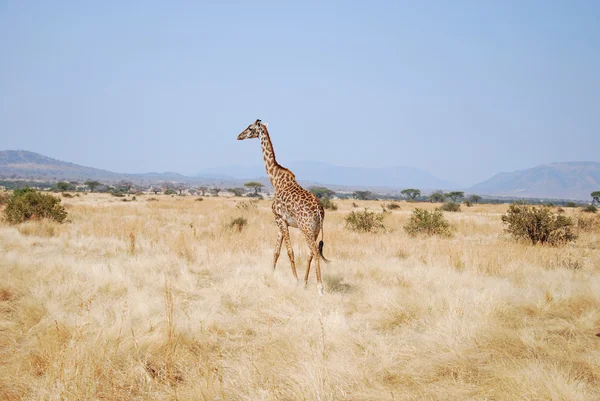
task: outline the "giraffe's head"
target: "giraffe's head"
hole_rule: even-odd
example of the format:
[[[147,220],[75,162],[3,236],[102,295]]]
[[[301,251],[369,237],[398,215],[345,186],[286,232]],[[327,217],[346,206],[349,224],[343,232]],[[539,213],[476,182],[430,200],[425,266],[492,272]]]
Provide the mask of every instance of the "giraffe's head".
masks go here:
[[[238,135],[237,139],[240,140],[256,138],[258,138],[260,134],[263,130],[263,127],[266,127],[266,124],[263,124],[260,119],[257,119],[254,123],[250,124],[245,130]]]

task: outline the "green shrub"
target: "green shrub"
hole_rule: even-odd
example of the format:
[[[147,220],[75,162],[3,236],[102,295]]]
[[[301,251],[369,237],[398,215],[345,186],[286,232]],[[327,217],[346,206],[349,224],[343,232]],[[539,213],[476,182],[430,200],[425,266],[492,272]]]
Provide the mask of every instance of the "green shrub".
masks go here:
[[[173,195],[177,193],[175,190],[168,188],[170,189],[166,189],[163,193],[166,195]]]
[[[75,197],[71,194],[67,192],[63,192],[62,195],[63,197],[68,198],[72,198]]]
[[[597,211],[597,207],[595,205],[591,204],[587,206],[583,208],[582,207],[582,211],[588,213],[596,213]]]
[[[569,201],[570,202],[566,202],[564,206],[566,207],[573,208],[577,207],[577,204],[575,202]]]
[[[455,202],[448,202],[446,203],[445,203],[438,208],[438,210],[450,212],[457,212],[461,211],[460,204]]]
[[[25,188],[14,191],[13,195],[9,198],[8,203],[4,211],[5,218],[9,223],[14,224],[20,223],[29,220],[38,220],[46,218],[61,223],[65,221],[67,213],[62,205],[60,204],[61,200],[49,194],[45,194],[26,187]]]
[[[111,192],[111,195],[117,197],[124,197],[125,195],[121,192]]]
[[[247,225],[248,222],[246,218],[242,217],[237,217],[230,222],[229,227],[233,229],[235,229],[239,232],[241,232],[243,228]]]
[[[385,230],[385,226],[383,222],[385,216],[382,214],[378,214],[374,212],[369,212],[365,207],[364,211],[352,212],[345,218],[346,226],[350,229],[355,231],[364,232],[370,232],[378,230]]]
[[[553,213],[548,206],[535,207],[527,205],[517,204],[511,204],[506,214],[502,216],[502,222],[508,226],[504,230],[516,239],[528,240],[533,244],[537,244],[560,245],[578,238],[572,231],[573,223],[570,218],[557,213]]]
[[[338,208],[337,204],[335,204],[329,197],[325,197],[320,199],[319,200],[324,209],[333,210],[337,210]]]
[[[404,227],[404,229],[408,235],[415,236],[420,234],[431,235],[438,235],[447,237],[451,236],[451,227],[448,221],[444,217],[442,212],[438,210],[432,212],[422,209],[416,208],[410,218],[408,222]]]
[[[472,207],[472,202],[470,200],[467,200],[463,201],[463,203],[464,204],[468,207]]]

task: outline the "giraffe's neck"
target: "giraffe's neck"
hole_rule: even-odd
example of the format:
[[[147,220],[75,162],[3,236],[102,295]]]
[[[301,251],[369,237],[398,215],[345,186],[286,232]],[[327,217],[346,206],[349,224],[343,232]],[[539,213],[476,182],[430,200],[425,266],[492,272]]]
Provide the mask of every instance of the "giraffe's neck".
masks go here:
[[[259,135],[266,170],[272,185],[276,191],[289,181],[290,177],[294,178],[293,174],[288,170],[277,163],[272,143],[267,130],[264,126],[263,129]]]

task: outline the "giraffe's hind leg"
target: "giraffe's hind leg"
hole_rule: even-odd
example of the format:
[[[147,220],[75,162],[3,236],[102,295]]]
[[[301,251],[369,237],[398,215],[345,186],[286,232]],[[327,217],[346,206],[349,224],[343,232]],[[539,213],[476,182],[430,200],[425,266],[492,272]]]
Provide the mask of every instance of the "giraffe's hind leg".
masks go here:
[[[289,233],[287,222],[281,217],[276,217],[276,223],[278,226],[280,231],[279,235],[285,243],[293,274],[297,282],[299,281],[297,274],[295,263],[293,248],[292,249]],[[276,254],[278,258],[279,252],[281,245],[281,241],[278,240],[278,245],[276,249]],[[276,263],[276,257],[275,260]]]
[[[273,267],[273,271],[275,271],[277,262],[279,257],[282,243],[283,239],[283,234],[280,229],[278,233],[277,243],[274,252]]]
[[[317,242],[316,243],[316,238],[318,235],[318,231],[316,235],[312,232],[303,232],[307,242],[310,249],[310,253],[309,260],[306,271],[305,276],[305,286],[306,286],[308,279],[310,269],[310,265],[313,260],[315,261],[315,270],[317,282],[318,292],[321,297],[323,294],[323,287],[321,273],[320,264],[320,260]]]

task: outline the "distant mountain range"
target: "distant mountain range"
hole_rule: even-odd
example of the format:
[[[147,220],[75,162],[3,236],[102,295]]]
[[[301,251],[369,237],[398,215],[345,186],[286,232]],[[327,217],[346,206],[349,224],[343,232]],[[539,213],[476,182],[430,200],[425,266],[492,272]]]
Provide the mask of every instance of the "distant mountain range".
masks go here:
[[[270,185],[263,165],[243,166],[236,165],[206,169],[193,176],[187,176],[173,172],[134,174],[117,173],[53,159],[33,152],[8,150],[0,152],[0,179],[17,179],[51,181],[83,181],[91,179],[106,183],[128,180],[138,184],[149,184],[167,181],[174,182],[185,182],[194,185],[214,185],[222,187],[242,186],[245,181],[254,180]],[[485,181],[463,190],[468,193],[476,193],[482,195],[514,197],[527,197],[589,200],[591,191],[600,190],[600,162],[566,162],[548,164],[509,173],[500,173]],[[294,162],[285,165],[292,170],[303,186],[325,185],[335,190],[350,190],[367,189],[379,192],[398,193],[400,189],[411,187],[421,189],[424,193],[438,189],[445,190],[460,189],[456,184],[441,179],[413,167],[400,166],[377,168],[347,167],[315,162]]]
[[[443,180],[423,171],[413,167],[399,166],[376,168],[352,167],[340,166],[319,162],[311,162],[302,161],[285,164],[286,167],[293,171],[297,178],[301,180],[335,186],[353,186],[388,188],[403,188],[414,187],[426,190],[457,188],[456,184]],[[242,166],[236,165],[206,169],[200,172],[200,176],[250,178],[266,176],[265,165]]]
[[[594,191],[600,190],[600,162],[563,162],[541,165],[531,168],[508,173],[500,173],[487,180],[469,188],[469,192],[502,196],[575,199],[580,200],[591,200],[590,193]]]

